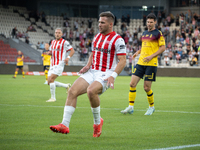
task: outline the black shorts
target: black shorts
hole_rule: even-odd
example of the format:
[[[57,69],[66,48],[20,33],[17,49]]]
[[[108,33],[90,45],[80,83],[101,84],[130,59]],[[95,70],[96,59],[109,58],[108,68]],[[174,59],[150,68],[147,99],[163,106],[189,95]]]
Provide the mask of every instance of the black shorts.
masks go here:
[[[136,64],[138,65],[134,66],[136,67],[132,69],[132,75],[138,76],[139,77],[143,79],[144,74],[145,76],[144,80],[147,81],[156,81],[156,77],[157,67],[155,66],[144,66]]]
[[[15,68],[23,69],[23,66],[18,66]]]
[[[45,70],[49,70],[50,66],[51,65],[48,65],[44,66],[43,70],[44,68],[44,72]]]

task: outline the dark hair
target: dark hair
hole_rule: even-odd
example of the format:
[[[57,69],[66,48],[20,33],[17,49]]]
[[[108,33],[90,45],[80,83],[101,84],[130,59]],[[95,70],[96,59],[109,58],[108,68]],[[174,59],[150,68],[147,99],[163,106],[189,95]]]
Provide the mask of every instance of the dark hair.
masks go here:
[[[106,12],[99,13],[101,14],[98,16],[103,17],[107,17],[108,19],[112,19],[111,20],[114,24],[115,17],[110,11],[106,11]]]
[[[146,18],[149,19],[154,19],[154,21],[156,21],[156,17],[154,13],[150,13],[149,16],[148,14]]]

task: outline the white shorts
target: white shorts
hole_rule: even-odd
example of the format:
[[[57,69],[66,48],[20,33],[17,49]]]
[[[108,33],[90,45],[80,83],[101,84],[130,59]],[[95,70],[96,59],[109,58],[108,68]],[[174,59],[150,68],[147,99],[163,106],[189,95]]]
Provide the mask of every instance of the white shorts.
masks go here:
[[[80,76],[81,77],[86,80],[89,84],[91,84],[95,81],[97,81],[101,83],[103,88],[102,93],[104,93],[109,87],[107,85],[107,81],[104,81],[104,79],[106,79],[111,76],[112,72],[113,73],[112,71],[108,71],[104,72],[96,70],[90,69],[89,68],[88,72],[85,73]]]
[[[64,69],[64,65],[53,65],[55,66],[50,66],[50,68],[48,72],[48,76],[51,76],[51,74],[55,74],[56,75],[61,76]]]

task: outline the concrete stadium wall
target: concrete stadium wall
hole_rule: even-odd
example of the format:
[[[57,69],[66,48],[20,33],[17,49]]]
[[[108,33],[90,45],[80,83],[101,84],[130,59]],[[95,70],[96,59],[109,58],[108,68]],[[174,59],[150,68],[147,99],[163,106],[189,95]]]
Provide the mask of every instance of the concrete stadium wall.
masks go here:
[[[157,74],[157,76],[177,77],[200,77],[200,68],[173,68],[169,67],[165,68],[161,67],[158,67]],[[16,65],[12,64],[0,64],[0,74],[14,74],[15,71]],[[24,70],[27,71],[43,71],[43,66],[41,65],[24,65]],[[76,72],[80,71],[80,69],[84,66],[65,66],[64,72]]]

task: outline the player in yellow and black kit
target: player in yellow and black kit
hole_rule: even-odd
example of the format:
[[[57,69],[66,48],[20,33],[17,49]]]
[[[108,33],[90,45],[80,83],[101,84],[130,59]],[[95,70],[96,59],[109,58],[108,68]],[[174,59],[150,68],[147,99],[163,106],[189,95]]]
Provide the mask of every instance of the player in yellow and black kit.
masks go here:
[[[150,13],[147,17],[147,26],[148,30],[143,32],[142,39],[142,45],[141,50],[137,51],[133,56],[133,60],[139,53],[140,55],[137,65],[133,70],[130,84],[129,101],[129,105],[126,109],[121,111],[121,113],[125,114],[127,113],[132,114],[134,111],[133,106],[134,108],[134,103],[136,96],[136,87],[141,78],[144,76],[144,89],[147,95],[147,99],[149,103],[149,107],[145,115],[153,115],[151,114],[155,111],[154,104],[154,96],[153,92],[151,88],[152,82],[156,80],[156,75],[158,62],[157,57],[160,54],[165,51],[165,40],[160,30],[155,29],[156,20],[156,16],[152,13]]]
[[[47,43],[45,43],[45,49],[42,54],[41,57],[42,55],[43,59],[42,57],[43,63],[45,75],[46,80],[44,84],[48,84],[48,80],[47,82],[48,78],[48,71],[50,67],[50,65],[51,55],[48,55],[47,53],[49,50],[49,44]]]
[[[13,79],[14,77],[15,79],[18,73],[19,68],[20,69],[22,73],[23,77],[24,78],[25,78],[25,74],[23,70],[23,61],[24,57],[21,52],[22,51],[18,51],[17,61],[17,65],[14,76],[13,75]]]

